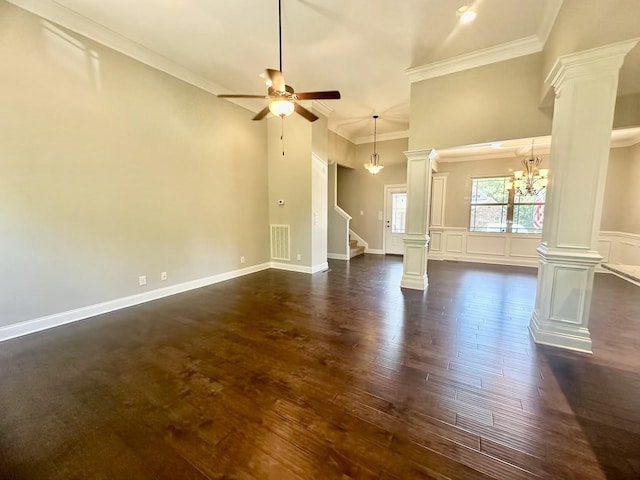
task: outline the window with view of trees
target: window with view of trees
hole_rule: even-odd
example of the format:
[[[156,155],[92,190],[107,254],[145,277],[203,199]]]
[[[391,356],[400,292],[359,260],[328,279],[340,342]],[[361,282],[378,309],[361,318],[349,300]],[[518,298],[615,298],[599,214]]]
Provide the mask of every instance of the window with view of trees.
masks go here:
[[[520,233],[541,233],[542,229],[546,188],[542,188],[536,195],[520,195],[506,187],[510,177],[495,177],[491,178],[472,178],[470,225],[470,231]]]

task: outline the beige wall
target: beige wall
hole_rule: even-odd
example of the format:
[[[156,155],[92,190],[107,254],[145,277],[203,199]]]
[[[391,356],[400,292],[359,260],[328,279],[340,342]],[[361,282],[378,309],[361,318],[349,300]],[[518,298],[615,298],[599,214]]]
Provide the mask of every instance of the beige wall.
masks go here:
[[[337,163],[343,166],[347,166],[351,168],[356,168],[356,145],[331,131],[329,132],[328,143],[329,150],[328,159],[329,163]]]
[[[282,153],[282,144],[280,140],[281,128],[281,119],[272,117],[267,120],[269,140],[268,152],[269,164],[269,214],[271,224],[290,224],[291,260],[287,263],[308,267],[312,267],[312,230],[311,213],[312,209],[311,180],[312,124],[298,115],[292,115],[285,120],[284,141],[284,157]],[[284,205],[278,205],[278,200],[284,200]],[[301,254],[301,260],[297,261],[297,254]]]
[[[349,232],[348,233],[349,224],[348,220],[338,213],[335,208],[337,205],[337,174],[338,164],[334,162],[328,165],[328,206],[327,245],[327,252],[331,254],[344,256],[348,255],[348,251],[347,244]]]
[[[640,234],[640,188],[637,186],[640,185],[640,144],[637,144],[630,148],[630,161],[627,180],[627,202],[626,209],[628,213],[625,217],[623,224],[623,231],[629,233],[636,234]]]
[[[640,143],[628,148],[614,149],[610,158],[603,211],[602,230],[616,231],[634,234],[640,234],[640,190],[638,186],[640,182]]]
[[[295,114],[284,119],[284,140],[280,140],[283,124],[280,118],[270,117],[268,121],[269,195],[269,204],[270,220],[272,224],[290,224],[291,257],[290,261],[277,261],[303,267],[313,267],[325,263],[327,259],[327,203],[328,187],[326,159],[329,151],[327,119],[320,115],[316,122],[311,123],[299,115]],[[284,200],[284,205],[278,205],[278,200]],[[302,259],[297,259],[298,253]]]
[[[629,175],[629,169],[631,162],[630,148],[617,148],[610,151],[606,182],[601,224],[601,230],[606,231],[624,231],[625,218],[634,206],[630,205],[626,205],[627,195],[627,191],[630,184],[627,182],[632,179]]]
[[[539,109],[539,104],[541,85],[539,72],[542,66],[542,54],[535,54],[415,83],[411,85],[410,130],[409,149],[443,148],[516,138],[546,135],[551,133],[551,117]]]
[[[0,326],[143,292],[268,261],[267,150],[265,122],[250,122],[251,113],[82,37],[42,22],[39,18],[5,2],[0,2],[0,187]],[[138,275],[148,275],[148,286],[138,287]],[[161,271],[168,271],[169,281],[160,282]],[[245,256],[246,264],[240,265],[240,256]]]
[[[407,139],[401,139],[378,142],[377,151],[380,155],[380,163],[386,167],[378,174],[374,176],[367,172],[362,165],[369,162],[369,156],[373,151],[373,144],[356,145],[356,160],[357,168],[338,167],[338,205],[353,217],[351,223],[351,229],[368,242],[370,249],[382,249],[383,221],[378,219],[378,212],[383,211],[384,203],[384,185],[397,184],[406,184],[406,158],[403,153],[407,148]]]
[[[615,129],[627,127],[634,127],[640,125],[640,94],[631,94],[617,97],[616,102],[614,115],[613,128]]]

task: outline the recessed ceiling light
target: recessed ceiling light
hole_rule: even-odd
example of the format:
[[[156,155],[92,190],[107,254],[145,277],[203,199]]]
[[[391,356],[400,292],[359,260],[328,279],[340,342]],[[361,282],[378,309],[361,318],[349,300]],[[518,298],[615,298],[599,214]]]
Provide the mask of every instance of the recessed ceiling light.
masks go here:
[[[466,24],[472,22],[476,17],[476,12],[472,10],[471,10],[469,6],[462,6],[464,7],[460,7],[457,11],[457,14],[460,18],[460,23]]]

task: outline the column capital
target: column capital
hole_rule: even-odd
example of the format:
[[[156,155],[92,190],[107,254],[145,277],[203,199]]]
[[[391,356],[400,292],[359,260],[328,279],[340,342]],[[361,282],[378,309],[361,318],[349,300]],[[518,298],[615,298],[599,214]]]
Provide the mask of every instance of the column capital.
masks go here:
[[[421,149],[419,150],[406,151],[402,153],[404,153],[408,160],[422,160],[427,159],[431,160],[431,153],[434,152],[434,149]]]
[[[567,79],[586,76],[600,75],[612,70],[617,72],[624,62],[624,58],[628,52],[638,44],[640,37],[632,39],[558,57],[554,65],[546,78],[545,83],[550,84],[554,89],[558,90]]]

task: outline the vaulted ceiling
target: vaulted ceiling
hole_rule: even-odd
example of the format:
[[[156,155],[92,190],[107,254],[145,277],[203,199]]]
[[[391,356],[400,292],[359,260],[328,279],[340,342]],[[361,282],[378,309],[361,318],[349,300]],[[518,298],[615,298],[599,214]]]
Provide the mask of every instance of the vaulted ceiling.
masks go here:
[[[378,134],[400,135],[409,129],[409,103],[410,85],[407,69],[429,65],[439,65],[449,60],[501,45],[544,45],[563,0],[283,0],[283,69],[287,82],[298,91],[340,89],[343,100],[322,102],[331,110],[329,125],[331,130],[354,141],[370,136],[373,124],[370,115],[379,114]],[[265,84],[260,75],[267,68],[278,68],[278,1],[272,0],[135,0],[10,0],[20,6],[39,4],[41,11],[55,11],[49,18],[78,31],[116,48],[153,65],[175,74],[214,93],[265,93]],[[468,4],[478,13],[475,22],[462,25],[456,9]],[[265,100],[246,100],[241,104],[254,111],[261,110]]]

